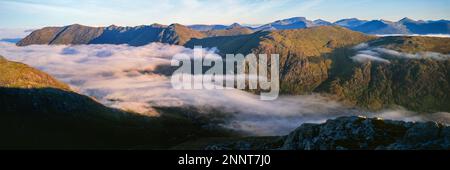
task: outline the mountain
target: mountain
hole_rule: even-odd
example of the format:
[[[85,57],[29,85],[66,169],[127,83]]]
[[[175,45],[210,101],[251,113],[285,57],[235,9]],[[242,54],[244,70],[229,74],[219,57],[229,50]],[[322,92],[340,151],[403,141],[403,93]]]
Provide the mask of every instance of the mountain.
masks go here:
[[[199,31],[204,31],[219,30],[223,30],[227,28],[229,26],[223,25],[202,25],[198,24],[200,25],[189,25],[188,27],[194,30]]]
[[[406,17],[397,22],[393,22],[384,20],[373,20],[371,21],[359,20],[355,18],[339,20],[334,24],[341,26],[357,31],[369,34],[450,34],[450,25],[448,20],[428,21],[416,21],[412,19]]]
[[[323,83],[322,87],[316,90],[328,89],[328,93],[334,94],[344,101],[374,110],[382,109],[388,106],[399,105],[415,111],[426,113],[443,111],[449,112],[450,108],[447,103],[450,99],[450,76],[449,72],[450,68],[450,63],[448,45],[450,42],[450,38],[422,37],[385,37],[367,42],[369,48],[361,50],[355,54],[351,49],[345,52],[349,56],[354,56],[359,53],[380,57],[389,61],[389,63],[372,61],[370,62],[357,63],[347,57],[337,54],[332,57],[336,67],[330,69],[332,73],[327,82]],[[345,67],[352,69],[341,69]]]
[[[259,27],[254,29],[255,31],[266,30],[264,31],[273,30],[300,29],[318,26],[329,26],[336,25],[340,26],[345,27],[352,30],[362,32],[368,34],[450,34],[450,23],[448,20],[428,21],[417,21],[407,18],[405,18],[397,22],[393,22],[385,20],[374,20],[368,21],[364,20],[360,20],[356,18],[352,18],[339,20],[334,23],[332,23],[319,19],[314,21],[308,20],[303,17],[288,18],[290,19],[279,20]]]
[[[334,51],[332,50],[356,45],[360,43],[365,42],[373,38],[369,36],[340,27],[334,26],[323,26],[304,29],[263,32],[257,32],[253,34],[229,37],[217,37],[201,39],[194,39],[188,42],[185,46],[190,48],[200,44],[204,47],[217,47],[221,55],[230,54],[236,54],[240,53],[245,54],[253,53],[258,54],[280,54],[280,63],[281,93],[286,94],[303,94],[311,92],[318,87],[321,83],[327,79],[329,70],[333,61],[322,56],[326,54]]]
[[[315,20],[313,21],[314,25],[319,26],[332,26],[333,24],[333,23],[320,19]]]
[[[222,29],[210,30],[202,32],[205,34],[209,37],[222,36],[230,36],[239,35],[250,34],[254,32],[253,30],[247,27],[242,26],[242,25],[236,23]]]
[[[450,22],[446,20],[432,21],[416,21],[408,18],[404,18],[398,22],[404,25],[409,29],[411,33],[418,34],[449,34],[450,32]]]
[[[153,118],[106,107],[89,97],[71,91],[69,87],[53,78],[47,74],[23,64],[0,58],[0,105],[0,132],[2,136],[0,143],[0,149],[124,149],[142,148],[147,149],[162,149],[171,147],[182,142],[200,137],[227,136],[224,132],[217,130],[208,130],[177,113],[162,111],[160,117]]]
[[[388,21],[384,20],[373,20],[352,28],[350,29],[357,31],[369,34],[408,34],[412,33],[408,29],[407,27],[402,24]]]
[[[446,150],[450,149],[450,128],[449,126],[433,122],[428,122],[416,123],[399,121],[385,120],[374,118],[358,117],[354,116],[352,117],[342,117],[327,121],[321,124],[304,124],[286,136],[276,137],[254,137],[226,139],[204,139],[183,143],[175,148],[181,148],[211,150]]]
[[[367,22],[369,21],[364,20],[360,20],[356,18],[350,18],[348,19],[343,19],[335,22],[334,24],[344,27],[351,29],[366,23]]]
[[[148,26],[126,27],[111,26],[107,27],[91,27],[76,24],[63,27],[48,27],[34,31],[28,36],[16,44],[22,46],[37,44],[47,44],[51,45],[58,44],[128,44],[134,46],[138,46],[145,45],[152,42],[158,42],[181,45],[192,38],[200,38],[204,37],[204,34],[179,24],[174,24],[167,26],[156,24]]]
[[[0,72],[3,74],[0,74],[0,87],[15,88],[57,88],[63,90],[69,91],[71,89],[67,85],[51,77],[50,75],[21,63],[9,61],[0,56]]]
[[[191,39],[195,38],[198,39],[207,37],[222,36],[229,36],[250,34],[256,31],[286,30],[299,29],[321,26],[331,26],[335,25],[340,26],[356,31],[368,34],[450,34],[450,21],[446,20],[430,21],[417,21],[407,18],[405,18],[397,22],[393,22],[384,20],[377,20],[367,21],[354,18],[340,20],[334,23],[331,23],[320,19],[312,21],[302,17],[295,17],[277,21],[254,28],[246,27],[236,24],[230,26],[220,25],[197,25],[185,26],[178,24],[173,24],[169,26],[155,24],[147,26],[127,27],[119,27],[114,25],[107,27],[90,27],[77,24],[61,27],[48,27],[33,31],[30,35],[19,41],[16,45],[23,46],[37,44],[128,44],[134,46],[138,46],[145,45],[152,42],[158,42],[179,45],[183,45]],[[16,42],[18,40],[4,40]]]
[[[279,30],[296,29],[307,28],[315,26],[319,26],[330,25],[331,23],[321,20],[312,21],[308,20],[304,17],[293,17],[295,18],[283,19],[285,20],[280,20],[255,28],[256,31],[265,30],[263,31],[272,30]]]
[[[178,24],[173,24],[163,30],[162,35],[159,40],[158,42],[179,45],[183,45],[188,41],[193,38],[204,38],[205,36],[203,33],[193,30],[185,26]]]
[[[260,32],[247,35],[224,37],[213,37],[201,39],[193,39],[184,46],[191,48],[197,45],[205,47],[217,47],[221,55],[242,53],[243,54],[253,53],[258,54],[280,54],[280,88],[282,94],[295,95],[309,94],[314,92],[328,95],[351,106],[358,106],[372,110],[379,110],[398,105],[405,107],[412,110],[427,113],[432,112],[449,111],[450,91],[450,60],[445,58],[439,59],[438,53],[449,55],[448,46],[450,38],[422,37],[374,37],[336,26],[322,26],[303,29]],[[362,51],[366,53],[370,52],[385,58],[389,63],[372,61],[360,63],[351,58],[357,55]],[[355,50],[355,46],[364,42],[367,49]],[[379,53],[370,49],[384,51]],[[432,60],[431,57],[438,57]]]

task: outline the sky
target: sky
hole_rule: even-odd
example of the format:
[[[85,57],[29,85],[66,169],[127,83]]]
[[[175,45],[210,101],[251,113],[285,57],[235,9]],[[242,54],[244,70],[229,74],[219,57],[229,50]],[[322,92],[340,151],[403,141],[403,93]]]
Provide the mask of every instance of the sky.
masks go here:
[[[0,28],[38,28],[46,26],[61,26],[75,23],[92,26],[106,26],[114,24],[124,26],[148,25],[153,23],[168,24],[174,23],[187,24],[229,24],[236,23],[255,25],[268,23],[276,20],[299,16],[303,16],[309,19],[324,19],[330,21],[334,21],[345,18],[374,19],[383,19],[396,21],[404,17],[415,19],[427,20],[450,19],[450,0],[0,0]]]

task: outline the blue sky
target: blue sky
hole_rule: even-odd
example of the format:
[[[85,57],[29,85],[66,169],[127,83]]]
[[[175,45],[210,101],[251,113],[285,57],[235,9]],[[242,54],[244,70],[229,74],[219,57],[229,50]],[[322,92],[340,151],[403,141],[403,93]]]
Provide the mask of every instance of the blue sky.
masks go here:
[[[398,20],[404,17],[427,20],[450,19],[450,0],[0,0],[0,28],[37,28],[45,26],[61,26],[76,23],[93,26],[105,26],[113,24],[125,26],[146,25],[154,23],[168,24],[172,23],[191,24],[230,24],[234,22],[246,24],[264,24],[275,20],[298,16],[304,16],[310,19],[323,19],[331,21],[344,18],[377,19]]]

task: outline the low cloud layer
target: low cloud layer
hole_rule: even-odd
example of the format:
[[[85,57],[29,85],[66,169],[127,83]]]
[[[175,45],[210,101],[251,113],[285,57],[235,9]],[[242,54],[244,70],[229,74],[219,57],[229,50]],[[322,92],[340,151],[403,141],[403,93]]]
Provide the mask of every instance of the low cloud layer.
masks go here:
[[[443,54],[435,52],[422,52],[414,54],[404,53],[397,51],[384,48],[376,47],[370,47],[367,43],[363,43],[358,45],[352,49],[357,50],[357,54],[350,58],[356,62],[364,63],[370,61],[384,63],[389,64],[391,63],[390,59],[423,59],[444,60],[448,60],[450,59],[450,55],[446,54]]]
[[[222,126],[255,135],[285,135],[303,123],[319,123],[329,119],[341,116],[356,115],[380,116],[405,120],[427,120],[429,119],[406,111],[389,111],[377,113],[365,113],[353,108],[348,108],[337,102],[318,95],[296,96],[282,96],[274,101],[261,101],[258,96],[242,91],[234,89],[228,90],[176,90],[172,88],[169,77],[157,70],[158,66],[167,65],[174,54],[183,53],[192,56],[193,50],[178,46],[155,43],[139,47],[132,47],[125,45],[84,45],[70,46],[60,45],[56,46],[36,45],[24,47],[18,47],[13,44],[0,42],[0,54],[11,60],[25,63],[44,71],[69,84],[75,90],[83,94],[94,97],[105,105],[133,111],[150,116],[157,116],[158,114],[152,107],[194,107],[198,109],[206,108],[219,110],[233,115],[231,119],[225,121]],[[439,117],[448,123],[450,119],[448,113],[443,113]],[[204,49],[205,53],[211,54],[215,51]],[[437,118],[428,118],[432,121]]]

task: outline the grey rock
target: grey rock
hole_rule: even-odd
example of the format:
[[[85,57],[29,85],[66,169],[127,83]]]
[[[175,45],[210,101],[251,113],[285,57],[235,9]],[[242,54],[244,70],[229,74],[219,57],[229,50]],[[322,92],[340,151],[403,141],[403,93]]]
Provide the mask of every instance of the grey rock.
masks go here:
[[[290,150],[431,150],[450,149],[450,127],[433,122],[419,123],[405,122],[401,121],[385,120],[374,118],[354,117],[342,117],[327,121],[322,124],[304,124],[285,137],[278,138],[283,141],[281,145],[265,144],[263,140],[254,140],[251,142],[244,140],[221,142],[209,145],[206,149],[215,150],[233,149],[250,150],[267,150],[271,149]]]

